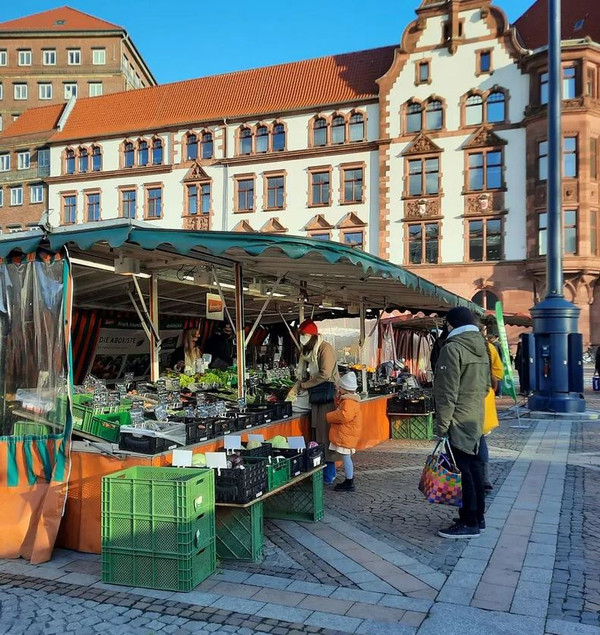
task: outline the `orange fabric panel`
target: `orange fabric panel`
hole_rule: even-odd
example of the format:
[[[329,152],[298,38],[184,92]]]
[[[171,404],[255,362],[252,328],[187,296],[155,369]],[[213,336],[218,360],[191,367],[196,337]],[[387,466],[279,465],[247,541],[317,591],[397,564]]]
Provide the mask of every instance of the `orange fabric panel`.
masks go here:
[[[390,426],[389,419],[387,415],[387,407],[388,395],[371,399],[361,402],[362,418],[362,430],[357,449],[366,449],[374,446],[390,438]]]

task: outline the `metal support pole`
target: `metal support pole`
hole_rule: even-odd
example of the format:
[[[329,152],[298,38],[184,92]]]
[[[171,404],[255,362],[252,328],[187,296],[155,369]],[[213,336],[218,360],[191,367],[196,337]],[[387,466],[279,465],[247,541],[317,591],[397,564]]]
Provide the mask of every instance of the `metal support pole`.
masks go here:
[[[150,319],[154,327],[150,340],[151,372],[151,381],[154,382],[160,377],[159,359],[160,349],[160,340],[157,340],[154,333],[159,331],[159,306],[158,283],[158,274],[152,272],[150,282]]]
[[[367,374],[365,362],[365,346],[366,336],[365,311],[364,302],[360,301],[359,315],[360,321],[360,330],[359,349],[360,363],[362,367],[362,395],[365,396],[368,394],[367,378]]]
[[[246,349],[245,340],[244,317],[243,278],[242,271],[242,267],[240,263],[235,263],[235,317],[237,356],[238,394],[238,399],[244,399],[246,390]]]

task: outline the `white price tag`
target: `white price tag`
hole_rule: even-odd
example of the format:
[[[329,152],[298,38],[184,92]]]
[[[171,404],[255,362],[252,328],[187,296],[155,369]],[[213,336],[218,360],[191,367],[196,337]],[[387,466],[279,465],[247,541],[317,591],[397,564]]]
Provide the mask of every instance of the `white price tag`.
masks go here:
[[[290,449],[294,449],[301,450],[306,448],[306,442],[303,436],[295,436],[293,437],[288,437],[288,442]]]
[[[227,469],[227,457],[226,453],[222,452],[206,452],[206,461],[207,467],[212,468],[223,469]]]
[[[237,435],[229,435],[224,438],[224,446],[226,450],[237,450],[243,447],[242,443],[241,436]]]
[[[261,443],[265,442],[264,441],[264,435],[260,434],[249,434],[248,437],[248,441],[257,441]]]

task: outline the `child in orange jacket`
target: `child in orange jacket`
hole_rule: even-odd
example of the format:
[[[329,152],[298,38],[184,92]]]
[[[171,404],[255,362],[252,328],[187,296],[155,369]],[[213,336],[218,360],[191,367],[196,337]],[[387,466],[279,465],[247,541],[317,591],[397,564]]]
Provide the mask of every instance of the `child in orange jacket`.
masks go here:
[[[329,431],[330,449],[339,453],[343,459],[345,475],[345,481],[334,486],[334,491],[355,491],[354,478],[354,469],[352,458],[360,437],[362,425],[362,414],[360,406],[360,397],[356,394],[357,388],[357,379],[354,372],[349,372],[339,379],[338,394],[335,401],[336,405],[336,410],[326,414],[327,422],[330,426]]]

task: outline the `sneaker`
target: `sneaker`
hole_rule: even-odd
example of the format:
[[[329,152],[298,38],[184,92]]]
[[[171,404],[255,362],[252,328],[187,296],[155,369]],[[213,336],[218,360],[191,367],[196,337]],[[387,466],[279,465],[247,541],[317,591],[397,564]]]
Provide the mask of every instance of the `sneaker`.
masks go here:
[[[355,487],[353,479],[344,479],[346,480],[341,483],[339,483],[334,487],[334,491],[354,492],[355,491]]]
[[[487,482],[484,484],[484,488],[486,492],[492,491],[494,489],[493,485],[489,482]]]
[[[457,523],[446,529],[438,531],[438,535],[445,538],[458,539],[465,539],[476,538],[480,536],[480,531],[479,527],[471,527],[461,523]]]
[[[479,520],[479,528],[480,532],[485,532],[486,528],[486,525],[485,520],[481,520],[480,522]],[[452,521],[456,524],[464,524],[462,520],[458,517],[455,517]]]

